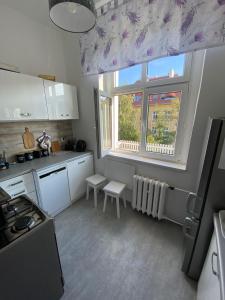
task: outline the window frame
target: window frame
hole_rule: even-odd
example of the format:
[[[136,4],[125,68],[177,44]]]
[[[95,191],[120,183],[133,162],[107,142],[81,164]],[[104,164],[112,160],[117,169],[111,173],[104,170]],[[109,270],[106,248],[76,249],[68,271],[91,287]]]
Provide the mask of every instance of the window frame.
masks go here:
[[[189,82],[190,80],[192,61],[193,56],[192,53],[185,54],[185,56],[184,75],[179,77],[161,79],[147,80],[147,73],[148,63],[143,63],[142,66],[142,74],[140,82],[134,84],[122,86],[120,87],[116,87],[115,83],[117,74],[119,71],[113,72],[111,75],[111,80],[110,84],[112,88],[111,89],[112,96],[123,94],[125,94],[135,92],[138,90],[142,90],[146,88],[165,85],[169,85],[178,83]]]
[[[179,162],[183,162],[183,150],[186,146],[186,145],[183,133],[185,128],[184,124],[187,122],[187,117],[185,113],[188,103],[189,87],[188,83],[179,83],[175,84],[169,84],[171,85],[152,87],[144,90],[144,98],[142,112],[142,127],[141,132],[140,151],[136,155],[147,157],[154,159],[172,161]],[[175,144],[175,154],[173,155],[151,152],[146,151],[147,140],[148,114],[148,96],[151,94],[156,94],[173,92],[174,91],[181,91],[182,93],[180,107],[178,122],[177,129]]]
[[[111,151],[114,145],[113,134],[113,121],[112,119],[114,114],[113,111],[113,98],[108,94],[102,91],[97,88],[94,88],[94,94],[95,114],[95,126],[96,130],[97,150],[97,157],[100,158],[105,156],[109,154]],[[104,137],[103,132],[104,128],[102,127],[103,121],[102,119],[103,115],[101,109],[101,102],[106,100],[102,100],[101,98],[104,98],[109,99],[110,103],[111,115],[111,124],[110,122],[109,127],[111,130],[111,141],[112,147],[105,148],[104,145]]]
[[[187,161],[189,152],[190,144],[194,122],[201,85],[204,67],[205,57],[206,51],[201,51],[194,53],[186,54],[184,76],[180,77],[170,78],[166,80],[165,79],[155,80],[151,82],[138,82],[138,84],[131,85],[115,88],[113,87],[114,81],[114,73],[110,73],[104,74],[104,86],[106,86],[110,92],[110,96],[113,98],[112,117],[113,124],[112,129],[112,134],[113,146],[107,155],[130,159],[132,160],[143,161],[143,163],[158,164],[161,166],[165,166],[185,170],[187,165]],[[150,153],[147,157],[141,153],[136,152],[116,150],[115,147],[115,128],[114,123],[115,109],[114,100],[118,95],[142,92],[147,88],[165,86],[170,86],[180,83],[186,84],[188,93],[187,92],[188,101],[186,101],[186,120],[181,124],[183,129],[182,130],[183,139],[181,139],[182,147],[182,153],[178,153],[180,158],[163,154]],[[147,64],[142,64],[145,66],[146,76],[147,78]],[[180,116],[179,120],[181,120]]]

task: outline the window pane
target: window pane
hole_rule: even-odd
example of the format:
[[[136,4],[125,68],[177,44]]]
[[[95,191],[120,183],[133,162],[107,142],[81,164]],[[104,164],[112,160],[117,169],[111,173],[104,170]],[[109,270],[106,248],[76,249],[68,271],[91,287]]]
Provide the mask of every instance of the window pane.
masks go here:
[[[183,53],[182,55],[166,57],[154,60],[148,63],[148,72],[147,74],[148,80],[158,80],[179,77],[184,75],[185,63],[185,56]]]
[[[141,117],[142,109],[143,95],[142,91],[137,93],[127,94],[118,96],[118,148],[122,150],[131,151],[135,152],[139,151],[139,147],[141,135]]]
[[[102,140],[102,144],[103,150],[106,150],[112,147],[112,117],[111,106],[112,108],[111,101],[111,100],[112,99],[101,96],[100,101],[100,106],[101,116],[100,121],[101,119]]]
[[[147,136],[146,151],[165,154],[174,155],[175,151],[175,145],[179,116],[182,91],[175,91],[173,92],[155,94],[149,95],[148,102],[148,121]]]
[[[142,65],[137,65],[115,72],[115,87],[119,87],[129,85],[135,84],[141,80],[142,70]]]

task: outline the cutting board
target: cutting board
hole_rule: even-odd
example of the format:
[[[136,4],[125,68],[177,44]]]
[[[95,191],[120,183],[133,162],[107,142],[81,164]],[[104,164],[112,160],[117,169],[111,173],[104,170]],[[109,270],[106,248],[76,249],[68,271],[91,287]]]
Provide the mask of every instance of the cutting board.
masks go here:
[[[52,151],[53,153],[58,152],[62,151],[61,150],[61,146],[59,142],[60,141],[52,141],[51,144]]]
[[[35,140],[33,134],[29,131],[29,127],[28,129],[26,126],[25,131],[23,135],[23,139],[24,147],[26,149],[31,149],[35,147]]]

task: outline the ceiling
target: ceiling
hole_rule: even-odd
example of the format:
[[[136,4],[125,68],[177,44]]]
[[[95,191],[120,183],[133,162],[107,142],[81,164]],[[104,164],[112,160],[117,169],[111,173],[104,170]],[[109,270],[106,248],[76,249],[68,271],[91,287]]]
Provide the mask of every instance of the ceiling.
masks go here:
[[[49,13],[48,0],[0,0],[0,5],[4,5],[16,10],[31,18],[36,21],[46,25],[50,24],[51,22],[49,18]],[[110,0],[94,0],[95,3],[97,8],[100,6],[104,5],[104,3],[106,3]]]

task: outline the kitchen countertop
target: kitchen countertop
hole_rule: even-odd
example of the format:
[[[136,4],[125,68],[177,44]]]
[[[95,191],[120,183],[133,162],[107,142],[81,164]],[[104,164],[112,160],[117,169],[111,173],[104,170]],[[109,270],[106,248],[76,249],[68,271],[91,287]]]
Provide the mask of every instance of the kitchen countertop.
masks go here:
[[[221,296],[221,300],[225,300],[225,239],[222,234],[220,222],[218,213],[217,213],[215,214],[214,215],[214,225],[216,237],[218,252],[219,269],[220,275],[220,280]]]
[[[9,169],[3,170],[0,171],[0,182],[3,181],[7,180],[11,178],[25,174],[34,171],[42,170],[51,166],[63,163],[74,160],[74,159],[84,157],[93,153],[91,151],[81,152],[63,151],[52,155],[51,153],[51,155],[47,157],[43,157],[39,159],[35,159],[31,161],[28,161],[24,163],[18,163],[14,165],[10,165]]]

